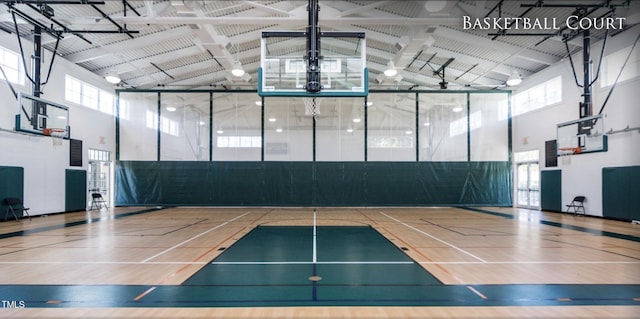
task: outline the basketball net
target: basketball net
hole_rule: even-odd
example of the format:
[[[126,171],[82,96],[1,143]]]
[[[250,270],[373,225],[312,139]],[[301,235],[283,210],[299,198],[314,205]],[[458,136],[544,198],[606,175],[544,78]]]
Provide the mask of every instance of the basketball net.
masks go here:
[[[52,138],[52,142],[54,146],[58,146],[62,145],[63,141],[67,134],[67,130],[66,129],[56,128],[47,128],[43,129],[43,134],[51,137]]]
[[[319,105],[320,104],[316,98],[315,97],[313,98],[303,98],[303,101],[305,105],[305,115],[309,116],[313,116],[315,119],[315,116],[320,114]]]

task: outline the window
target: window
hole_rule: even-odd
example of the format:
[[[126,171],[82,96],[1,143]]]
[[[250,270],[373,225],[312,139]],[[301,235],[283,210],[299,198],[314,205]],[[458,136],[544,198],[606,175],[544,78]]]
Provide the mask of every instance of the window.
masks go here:
[[[82,105],[111,115],[115,115],[115,99],[113,94],[100,89],[67,75],[65,79],[65,100]]]
[[[74,78],[67,76],[65,79],[65,100],[75,103],[80,104],[82,103],[82,82]]]
[[[160,119],[161,126],[160,131],[167,134],[174,136],[179,136],[179,123],[176,121],[167,118],[162,115]],[[148,110],[146,112],[146,127],[156,130],[157,128],[157,116],[155,112]]]
[[[217,148],[259,148],[262,146],[261,136],[217,136]]]
[[[413,148],[413,136],[373,136],[368,139],[368,147],[371,148]]]
[[[632,53],[631,50],[631,46],[611,54],[610,54],[603,58],[601,70],[601,75],[600,86],[603,87],[614,85],[619,74],[620,78],[617,80],[619,82],[634,78],[640,75],[640,50],[636,47]],[[623,69],[623,65],[627,59],[628,56],[629,60]]]
[[[6,77],[10,82],[21,85],[24,85],[24,73],[22,61],[20,55],[14,52],[4,48],[0,46],[0,65],[5,73]]]
[[[120,99],[119,102],[119,115],[120,119],[129,120],[130,118],[130,114],[129,101],[128,101],[124,99]]]
[[[561,102],[562,84],[561,77],[557,77],[555,78],[516,94],[513,97],[513,116],[520,115],[546,106]]]
[[[106,162],[110,161],[110,152],[101,150],[90,149],[88,150],[89,154],[89,160],[92,161],[99,161]]]
[[[452,137],[463,134],[467,133],[467,121],[466,116],[450,123],[450,137]],[[479,110],[470,115],[469,121],[469,125],[472,131],[482,126],[482,114]]]
[[[539,151],[537,150],[531,150],[533,151],[515,152],[513,153],[514,157],[514,161],[517,163],[528,162],[537,162],[539,159]]]

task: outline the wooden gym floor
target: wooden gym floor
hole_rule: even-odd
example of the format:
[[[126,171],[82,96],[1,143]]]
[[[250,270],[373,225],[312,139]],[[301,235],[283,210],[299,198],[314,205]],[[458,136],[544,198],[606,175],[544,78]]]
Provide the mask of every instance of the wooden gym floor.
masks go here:
[[[321,208],[126,208],[53,215],[0,223],[0,316],[7,318],[431,318],[635,318],[640,311],[640,225],[597,218],[510,208],[483,207],[467,208]]]

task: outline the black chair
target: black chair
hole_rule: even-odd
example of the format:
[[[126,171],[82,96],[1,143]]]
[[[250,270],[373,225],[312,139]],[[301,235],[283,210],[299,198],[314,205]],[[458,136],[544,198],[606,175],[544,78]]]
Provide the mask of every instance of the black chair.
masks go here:
[[[567,212],[570,213],[572,208],[573,210],[574,215],[576,215],[582,213],[583,215],[587,215],[584,206],[584,202],[587,198],[584,196],[576,196],[572,201],[570,204],[566,205],[567,207]]]
[[[93,193],[91,194],[92,198],[91,204],[90,206],[90,210],[93,210],[94,207],[96,207],[96,209],[101,209],[104,204],[104,208],[108,208],[107,203],[104,199],[101,193]]]
[[[4,201],[5,205],[7,205],[7,210],[5,214],[5,221],[7,220],[9,212],[11,212],[16,220],[16,221],[20,221],[16,213],[16,210],[22,210],[23,214],[20,215],[26,214],[29,218],[31,221],[31,217],[28,212],[29,208],[25,207],[24,207],[22,199],[10,197],[11,198],[5,198]]]

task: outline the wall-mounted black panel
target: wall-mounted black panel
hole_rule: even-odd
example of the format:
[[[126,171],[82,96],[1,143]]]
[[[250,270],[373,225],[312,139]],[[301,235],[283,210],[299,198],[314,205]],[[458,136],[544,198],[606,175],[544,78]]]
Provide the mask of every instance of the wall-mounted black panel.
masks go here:
[[[549,141],[545,141],[545,167],[557,167],[557,141],[555,140],[551,140]]]
[[[70,148],[70,166],[76,166],[81,167],[83,164],[83,144],[82,140],[72,139],[70,139],[70,144],[69,142]]]

